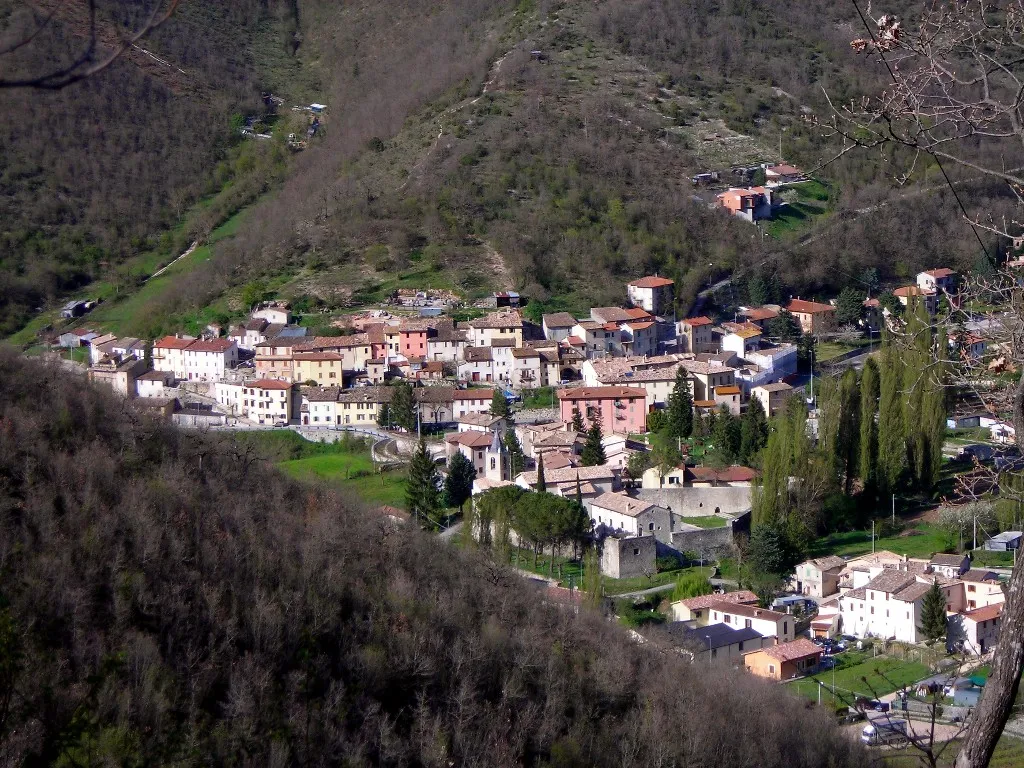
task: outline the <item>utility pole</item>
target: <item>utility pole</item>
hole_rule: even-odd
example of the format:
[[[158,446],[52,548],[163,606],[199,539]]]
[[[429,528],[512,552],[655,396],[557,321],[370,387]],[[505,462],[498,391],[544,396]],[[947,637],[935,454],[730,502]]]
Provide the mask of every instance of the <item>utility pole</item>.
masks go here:
[[[871,532],[872,542],[872,553],[876,552],[875,551],[875,522],[873,518],[872,523],[872,528]]]
[[[892,497],[892,521],[894,527],[895,525],[895,494],[893,494]]]

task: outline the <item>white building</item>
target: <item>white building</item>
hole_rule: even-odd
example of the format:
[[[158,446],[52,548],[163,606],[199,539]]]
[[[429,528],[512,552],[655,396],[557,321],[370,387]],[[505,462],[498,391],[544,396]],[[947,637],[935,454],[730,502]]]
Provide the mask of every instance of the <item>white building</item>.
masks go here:
[[[918,643],[922,638],[919,631],[923,601],[937,575],[926,573],[913,573],[893,568],[886,568],[863,587],[850,590],[842,594],[839,601],[842,632],[858,637],[875,637],[911,643]],[[939,585],[945,596],[948,611],[952,610],[962,594],[962,583],[939,578]]]
[[[656,316],[674,316],[674,281],[666,278],[655,276],[645,276],[627,284],[627,297],[632,304],[645,310]]]
[[[453,418],[457,419],[468,414],[485,414],[489,413],[494,394],[494,389],[471,388],[462,390],[456,390],[453,395]]]
[[[291,384],[282,380],[262,379],[251,382],[216,382],[215,389],[217,402],[228,412],[237,416],[242,416],[260,424],[270,424],[289,423],[291,416]]]
[[[136,377],[135,381],[136,393],[139,398],[162,398],[167,396],[166,390],[174,385],[174,377],[172,373],[168,371],[149,371]]]
[[[186,379],[185,350],[196,340],[192,337],[167,336],[154,343],[152,355],[153,369],[159,371],[164,371],[172,373],[176,379]]]
[[[719,601],[711,603],[708,608],[708,624],[725,624],[735,628],[751,628],[766,637],[775,637],[779,643],[789,642],[794,638],[795,620],[791,615],[760,608],[756,606]]]
[[[216,381],[224,378],[226,371],[235,368],[238,362],[238,349],[235,341],[223,338],[208,340],[195,340],[182,350],[184,365],[185,379],[192,381]]]
[[[577,323],[576,319],[570,314],[566,312],[559,312],[557,313],[546,314],[542,316],[542,328],[546,339],[556,341],[564,341],[570,334],[572,329]]]
[[[665,508],[651,502],[630,497],[622,493],[609,492],[602,494],[590,501],[590,516],[595,526],[604,525],[616,531],[621,531],[632,536],[648,535],[670,541],[672,529],[671,513]]]

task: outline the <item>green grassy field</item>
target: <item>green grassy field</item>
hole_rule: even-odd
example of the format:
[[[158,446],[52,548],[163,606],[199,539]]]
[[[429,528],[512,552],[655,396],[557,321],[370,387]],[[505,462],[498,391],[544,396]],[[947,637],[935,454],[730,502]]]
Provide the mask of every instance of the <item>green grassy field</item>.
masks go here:
[[[911,557],[928,557],[937,552],[944,552],[949,546],[949,535],[936,525],[928,523],[917,523],[907,528],[898,535],[885,538],[876,538],[873,545],[876,550],[886,549],[898,554],[905,554]],[[871,534],[870,530],[837,533],[817,539],[809,548],[808,557],[818,557],[831,554],[849,557],[872,552]]]
[[[1018,768],[1024,764],[1024,741],[1004,734],[1000,739],[989,763],[987,768]],[[886,752],[884,764],[896,768],[917,768],[925,764],[921,759],[919,752],[909,748]],[[955,742],[951,747],[945,750],[938,764],[939,768],[952,768],[959,749]]]
[[[555,397],[556,388],[552,387],[543,387],[522,393],[522,400],[521,407],[524,409],[534,409],[551,408],[557,406],[558,401]]]
[[[927,665],[916,662],[899,660],[881,656],[873,659],[870,652],[849,651],[837,655],[837,665],[835,672],[828,670],[816,675],[800,679],[787,684],[792,691],[817,702],[819,693],[819,680],[827,686],[835,686],[838,696],[834,697],[826,687],[821,690],[821,704],[828,706],[849,706],[857,696],[873,698],[887,694],[914,683],[928,676],[929,672]]]
[[[368,452],[330,454],[280,462],[278,466],[286,473],[300,480],[323,480],[343,490],[353,492],[367,504],[386,505],[405,508],[405,471],[395,470],[377,473]]]
[[[702,516],[698,517],[688,517],[682,518],[682,522],[702,528],[718,528],[727,526],[726,520],[720,517],[714,516]]]

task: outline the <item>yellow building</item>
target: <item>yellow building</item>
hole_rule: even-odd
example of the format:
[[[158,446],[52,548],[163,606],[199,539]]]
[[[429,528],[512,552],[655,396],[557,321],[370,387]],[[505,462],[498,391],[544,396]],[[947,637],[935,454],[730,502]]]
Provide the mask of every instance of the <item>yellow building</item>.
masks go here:
[[[293,356],[293,381],[300,383],[314,382],[320,386],[343,386],[343,369],[344,359],[342,355],[334,352],[296,352]]]

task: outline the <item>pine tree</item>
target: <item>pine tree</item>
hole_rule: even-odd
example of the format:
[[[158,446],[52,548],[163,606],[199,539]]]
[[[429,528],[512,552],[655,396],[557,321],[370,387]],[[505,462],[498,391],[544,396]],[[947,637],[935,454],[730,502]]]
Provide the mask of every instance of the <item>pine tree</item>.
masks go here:
[[[596,466],[603,465],[606,461],[605,451],[602,442],[603,435],[601,421],[599,416],[596,412],[591,419],[591,425],[586,434],[586,439],[581,456],[581,462],[583,466]]]
[[[476,471],[472,463],[460,450],[451,456],[448,463],[447,474],[444,483],[444,505],[448,507],[458,507],[461,512],[466,501],[470,498],[474,481],[476,477]]]
[[[435,526],[436,522],[435,514],[440,505],[440,495],[438,487],[438,473],[433,460],[427,450],[425,441],[420,439],[409,466],[406,488],[406,506],[411,515],[422,525]]]
[[[711,437],[714,450],[713,457],[715,461],[725,464],[730,464],[735,461],[739,453],[742,436],[740,421],[723,406],[716,416],[714,431]]]
[[[392,386],[392,395],[390,405],[390,415],[393,424],[410,432],[414,431],[417,425],[416,412],[416,407],[413,390],[409,383],[403,380],[397,380]]]
[[[508,418],[511,413],[509,402],[503,391],[499,388],[495,387],[490,407],[490,414],[497,417]]]
[[[858,474],[863,484],[866,494],[869,498],[874,495],[877,483],[878,449],[878,427],[875,419],[878,412],[879,388],[879,371],[874,358],[868,357],[862,370],[860,384],[860,394],[861,400],[860,413],[859,465]]]
[[[946,634],[947,628],[946,602],[945,597],[936,579],[923,598],[921,617],[922,623],[921,630],[927,640],[932,641],[938,640]]]
[[[382,403],[377,418],[377,423],[381,428],[386,429],[390,428],[392,425],[391,411],[389,403]]]
[[[509,457],[510,473],[510,479],[513,479],[524,470],[526,459],[519,440],[513,427],[510,424],[505,433],[504,440],[504,444]]]
[[[877,486],[882,497],[887,497],[897,485],[904,470],[906,461],[904,405],[900,390],[902,381],[902,374],[899,357],[894,348],[890,346],[884,351],[879,368],[881,374],[880,379],[878,438]]]
[[[537,477],[536,490],[542,493],[546,491],[546,482],[543,458],[543,453],[538,454],[537,471]]]
[[[586,431],[586,427],[581,413],[578,407],[574,407],[572,414],[572,421],[571,423],[572,429],[578,433],[582,433]]]
[[[693,431],[693,399],[687,371],[681,364],[677,369],[673,392],[669,395],[667,407],[670,432],[673,437],[685,439],[690,437]]]

